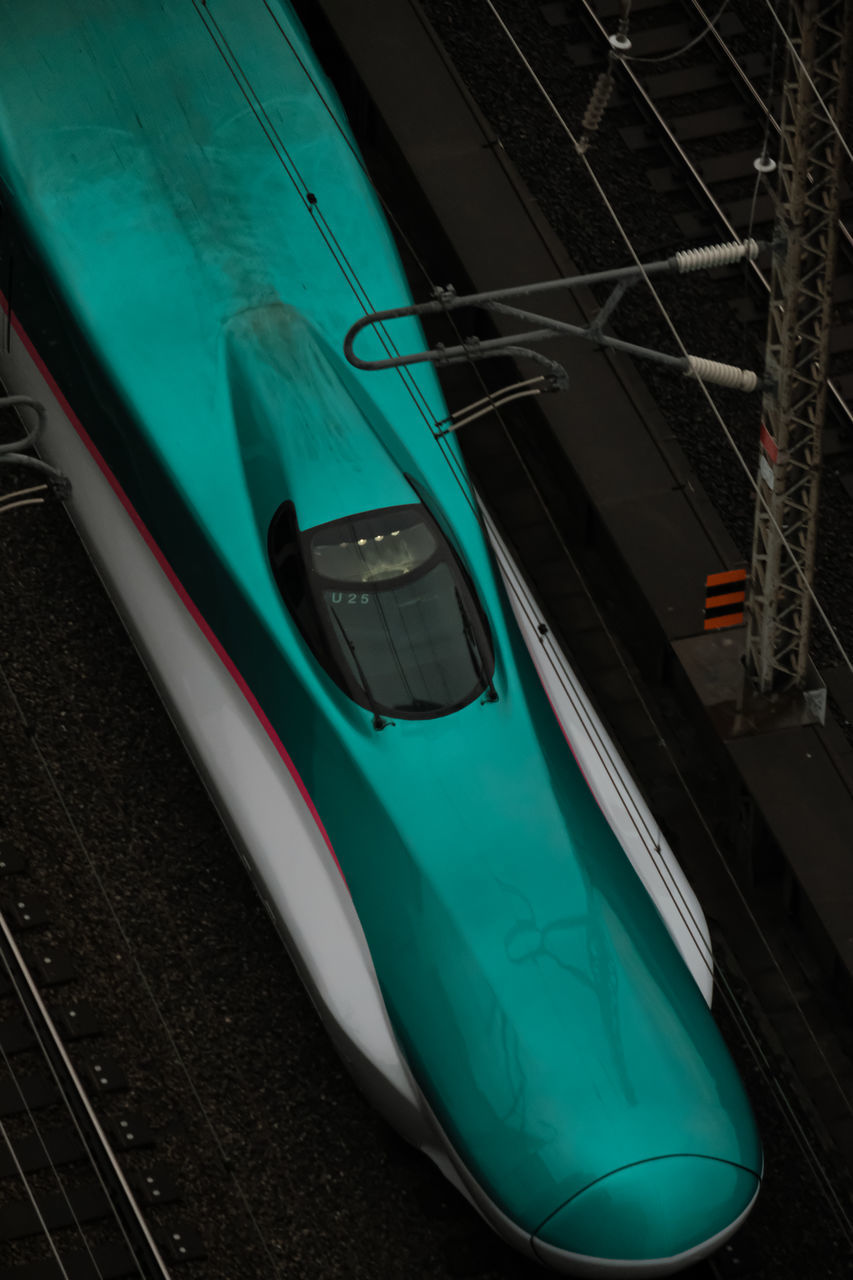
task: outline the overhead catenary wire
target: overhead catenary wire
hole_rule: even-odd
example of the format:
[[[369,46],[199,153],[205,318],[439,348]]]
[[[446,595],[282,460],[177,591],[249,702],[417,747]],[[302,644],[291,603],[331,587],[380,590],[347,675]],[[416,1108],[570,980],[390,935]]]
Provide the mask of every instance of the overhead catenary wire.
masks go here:
[[[725,0],[712,18],[706,20],[706,25],[699,34],[677,49],[657,56],[639,56],[631,53],[630,20],[632,0],[622,0],[617,32],[609,37],[609,48],[606,69],[598,77],[582,120],[581,130],[576,146],[579,154],[585,153],[601,123],[615,86],[614,67],[620,61],[636,64],[658,64],[679,58],[703,40],[714,28],[731,1]]]
[[[628,51],[619,55],[625,60],[633,63],[654,64],[662,63],[679,58],[704,40],[716,27],[720,19],[729,5],[730,0],[724,0],[712,18],[706,18],[705,25],[701,32],[677,49],[655,56],[641,56],[635,55]],[[631,0],[628,0],[627,8],[630,14]],[[625,23],[626,35],[629,29]]]
[[[286,45],[302,71],[377,198],[389,222],[407,250],[433,295],[437,292],[435,283],[430,276],[416,247],[382,191],[375,182],[362,156],[303,58],[288,34],[286,28],[268,0],[261,0]],[[479,510],[468,496],[463,470],[456,452],[448,447],[444,440],[447,431],[443,430],[444,420],[434,420],[432,428],[447,463],[454,474],[474,514],[479,518]],[[486,390],[480,367],[472,360],[470,366],[472,373]],[[446,318],[461,341],[461,335],[452,316]],[[389,337],[389,345],[398,354],[393,342]],[[463,412],[467,412],[473,407],[469,404]]]
[[[777,202],[776,193],[767,180],[768,174],[776,168],[776,161],[767,159],[766,130],[772,128],[779,132],[779,126],[773,117],[770,106],[734,55],[715,27],[713,33],[718,53],[727,61],[746,93],[759,107],[765,126],[765,140],[762,146],[762,155],[753,161],[758,177],[754,186],[753,200],[757,199],[759,187],[763,186],[775,206]],[[623,71],[643,98],[672,144],[689,166],[693,181],[699,189],[704,191],[721,221],[734,237],[736,232],[725,212],[721,209],[695,165],[688,160],[683,147],[663,118],[633,65],[621,59]],[[584,8],[603,38],[612,42],[602,21],[593,8],[592,0],[580,0]],[[760,280],[764,288],[769,292],[769,282],[757,264],[744,265],[744,288],[749,275]],[[742,350],[747,349],[745,316],[741,324]],[[776,66],[773,57],[776,47],[775,32],[771,52],[771,74]],[[694,7],[706,22],[707,17],[701,5],[693,0]],[[837,388],[832,387],[832,394],[840,404]],[[752,214],[747,238],[752,237]]]
[[[436,296],[438,291],[416,247],[382,191],[375,182],[362,156],[303,58],[288,34],[286,28],[268,0],[261,0],[293,57],[302,71],[377,198],[386,216],[429,287],[430,294]],[[458,455],[445,439],[447,435],[490,411],[482,410],[474,413],[470,418],[460,419],[483,402],[478,401],[455,414],[453,427],[446,427],[446,420],[438,420],[432,415],[431,429],[465,499],[476,518],[480,521],[480,510],[470,497],[464,470]],[[486,390],[480,366],[472,360],[469,365],[473,375]],[[397,372],[405,381],[407,374],[416,394],[418,390],[409,371],[398,367]],[[487,394],[483,400],[502,397],[512,388],[505,388],[500,391]],[[446,318],[461,342],[461,336],[453,316],[447,313]],[[501,403],[527,395],[540,394],[538,389],[513,395]],[[393,350],[395,354],[399,352],[388,334],[386,351]],[[498,415],[505,432],[507,428]]]
[[[225,34],[213,14],[208,0],[192,0],[195,10],[278,158],[285,172],[299,194],[323,239],[339,266],[359,305],[363,310],[370,311],[374,308],[355,269],[329,226],[316,195],[312,192],[287,148]],[[407,370],[405,378],[412,398],[417,402],[421,415],[434,427],[436,419],[422,390],[413,376]],[[380,332],[380,340],[387,353],[395,351],[393,342],[386,333]]]

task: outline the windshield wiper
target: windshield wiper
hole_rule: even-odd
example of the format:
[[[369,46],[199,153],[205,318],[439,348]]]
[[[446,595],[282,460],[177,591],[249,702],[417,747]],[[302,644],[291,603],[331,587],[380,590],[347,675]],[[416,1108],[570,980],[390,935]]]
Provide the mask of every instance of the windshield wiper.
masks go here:
[[[365,695],[367,699],[369,707],[373,714],[372,723],[374,730],[380,731],[389,726],[394,726],[395,722],[382,716],[379,711],[356,651],[356,647],[344,627],[334,607],[330,603],[329,607],[343,639],[350,651]]]
[[[487,675],[482,653],[477,642],[469,617],[464,607],[458,587],[454,587],[454,593],[461,617],[463,633],[475,671],[482,686],[486,687],[485,702],[496,702],[499,698],[492,677]]]

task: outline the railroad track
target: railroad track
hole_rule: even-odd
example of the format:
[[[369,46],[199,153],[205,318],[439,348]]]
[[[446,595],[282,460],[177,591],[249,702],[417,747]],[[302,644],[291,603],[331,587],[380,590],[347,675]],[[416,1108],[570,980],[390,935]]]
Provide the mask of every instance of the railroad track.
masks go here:
[[[25,860],[7,847],[0,850],[0,1208],[0,1239],[3,1243],[2,1280],[123,1280],[168,1280],[175,1267],[204,1257],[197,1233],[177,1219],[179,1195],[168,1169],[155,1159],[154,1136],[145,1117],[129,1109],[127,1081],[120,1065],[112,1059],[94,1010],[79,998],[73,960],[50,939],[45,902],[28,890]],[[200,1274],[184,1267],[181,1274]]]
[[[726,10],[711,27],[709,8],[693,0],[654,0],[632,7],[630,31],[631,51],[618,68],[616,112],[621,140],[638,161],[657,200],[668,205],[685,243],[771,236],[776,215],[775,172],[767,169],[778,153],[781,75],[785,52],[774,23],[758,32],[755,25],[746,26],[737,12]],[[830,353],[829,406],[838,424],[853,426],[853,193],[843,181]],[[543,19],[556,31],[573,30],[565,52],[577,72],[602,66],[618,21],[619,0],[582,0],[572,7],[560,1],[542,6]],[[749,273],[754,292],[748,305],[739,295],[743,272],[727,273],[735,294],[731,300],[738,319],[753,327],[761,351],[770,283],[766,267],[755,263]],[[577,25],[584,24],[588,38],[577,41]],[[758,20],[768,16],[755,9]]]

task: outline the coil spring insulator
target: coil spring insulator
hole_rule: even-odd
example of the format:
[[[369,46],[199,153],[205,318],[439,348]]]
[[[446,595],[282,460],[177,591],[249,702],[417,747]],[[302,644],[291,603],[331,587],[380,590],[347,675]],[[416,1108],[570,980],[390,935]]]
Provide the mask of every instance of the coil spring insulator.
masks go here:
[[[751,238],[744,241],[737,241],[676,252],[675,257],[678,271],[682,273],[732,264],[747,258],[751,261],[758,257],[760,247],[757,241]]]
[[[688,354],[687,359],[689,367],[684,376],[691,377],[733,389],[748,392],[755,390],[759,382],[758,375],[753,371],[694,356]]]
[[[585,134],[590,134],[596,132],[601,122],[613,89],[613,78],[611,72],[607,71],[601,73],[598,78],[582,121],[582,128]]]

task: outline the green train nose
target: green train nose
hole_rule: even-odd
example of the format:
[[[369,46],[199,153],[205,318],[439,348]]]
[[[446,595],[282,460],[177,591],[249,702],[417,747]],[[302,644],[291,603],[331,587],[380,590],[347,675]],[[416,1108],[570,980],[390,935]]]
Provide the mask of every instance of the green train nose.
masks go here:
[[[554,1261],[553,1250],[595,1259],[619,1260],[629,1264],[624,1274],[642,1275],[645,1263],[663,1261],[696,1252],[694,1257],[682,1258],[676,1266],[685,1265],[718,1246],[749,1208],[759,1188],[759,1178],[750,1170],[718,1159],[687,1155],[676,1155],[642,1161],[608,1174],[581,1191],[548,1218],[533,1239],[534,1248],[543,1261]]]

